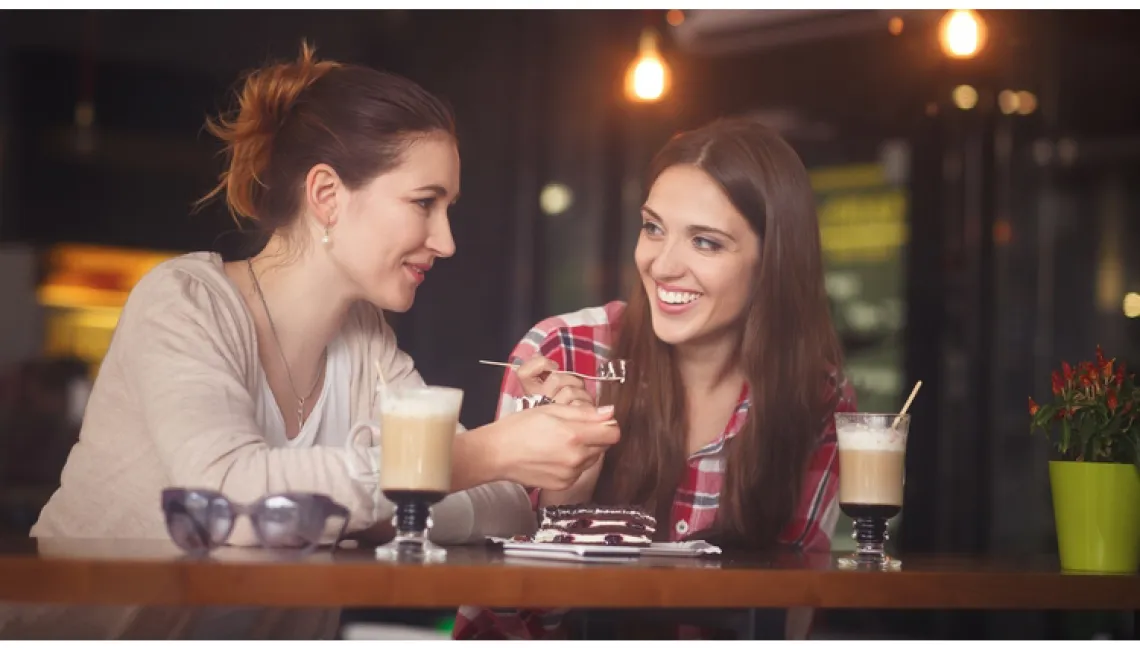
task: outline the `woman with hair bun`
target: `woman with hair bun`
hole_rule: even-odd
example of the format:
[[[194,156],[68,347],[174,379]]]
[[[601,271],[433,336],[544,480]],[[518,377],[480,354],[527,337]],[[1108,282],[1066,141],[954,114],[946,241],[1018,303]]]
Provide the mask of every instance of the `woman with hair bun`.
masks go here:
[[[364,67],[319,61],[307,45],[297,61],[266,66],[245,77],[236,114],[208,122],[210,131],[222,140],[230,163],[210,197],[223,194],[234,216],[252,220],[270,234],[266,248],[248,260],[225,262],[215,253],[191,253],[160,264],[133,288],[90,396],[80,436],[62,473],[61,485],[41,513],[31,535],[41,538],[168,538],[159,494],[167,487],[208,488],[242,504],[283,490],[324,493],[350,510],[349,532],[370,529],[377,540],[390,531],[392,505],[379,494],[373,454],[356,446],[348,433],[356,423],[372,419],[372,398],[379,379],[390,385],[423,385],[411,359],[399,349],[382,311],[407,311],[434,263],[455,253],[447,210],[460,193],[460,164],[452,115],[442,102],[408,79]],[[530,532],[535,522],[525,487],[568,488],[619,436],[608,412],[571,404],[577,394],[572,388],[556,403],[455,435],[451,494],[433,508],[432,540],[443,544]],[[256,544],[253,528],[240,517],[229,543]]]
[[[362,67],[317,60],[307,45],[298,61],[258,69],[245,79],[236,116],[209,121],[209,129],[224,142],[230,163],[218,186],[204,200],[223,193],[234,215],[252,220],[271,234],[265,248],[251,259],[226,263],[213,253],[191,253],[156,266],[132,291],[90,397],[82,432],[62,475],[62,485],[44,509],[32,535],[93,538],[167,537],[157,495],[166,486],[209,487],[241,503],[284,489],[323,492],[350,509],[352,531],[391,517],[391,504],[379,496],[367,453],[354,452],[348,433],[355,423],[369,419],[376,383],[423,385],[411,359],[400,351],[381,311],[407,311],[434,263],[456,252],[446,213],[459,194],[459,160],[452,114],[440,100],[405,78]],[[455,436],[452,494],[434,508],[433,539],[457,544],[515,532],[534,524],[523,486],[566,487],[617,435],[606,414],[562,404],[525,413],[525,421],[504,421]],[[254,542],[252,531],[239,525],[230,541],[241,545]]]

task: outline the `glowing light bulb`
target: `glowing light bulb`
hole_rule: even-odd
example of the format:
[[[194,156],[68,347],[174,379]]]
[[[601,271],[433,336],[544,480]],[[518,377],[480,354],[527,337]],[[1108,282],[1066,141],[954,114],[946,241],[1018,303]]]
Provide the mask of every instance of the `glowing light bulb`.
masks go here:
[[[638,58],[632,62],[627,72],[625,86],[627,98],[636,102],[657,102],[667,93],[670,82],[670,72],[657,47],[657,34],[651,29],[646,29],[641,36]]]
[[[986,38],[986,27],[982,17],[972,10],[955,10],[947,13],[942,20],[939,28],[941,46],[945,54],[953,58],[970,58],[974,56],[984,47]]]

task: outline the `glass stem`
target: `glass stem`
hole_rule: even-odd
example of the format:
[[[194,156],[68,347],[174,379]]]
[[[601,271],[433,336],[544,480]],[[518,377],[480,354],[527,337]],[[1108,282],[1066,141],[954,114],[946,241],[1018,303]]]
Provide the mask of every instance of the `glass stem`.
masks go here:
[[[870,517],[859,517],[854,522],[854,538],[856,542],[856,553],[862,556],[884,556],[884,543],[888,539],[887,528],[888,520],[884,518]]]
[[[429,504],[421,500],[399,503],[396,510],[396,530],[402,535],[413,534],[418,535],[423,533],[426,528],[430,510]]]

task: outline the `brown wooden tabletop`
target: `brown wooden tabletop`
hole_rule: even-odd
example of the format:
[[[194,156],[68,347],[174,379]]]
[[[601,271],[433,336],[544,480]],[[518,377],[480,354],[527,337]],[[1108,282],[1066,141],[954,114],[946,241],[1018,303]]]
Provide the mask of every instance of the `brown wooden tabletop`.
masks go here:
[[[1098,575],[1061,573],[1054,558],[1013,559],[955,556],[904,556],[902,571],[892,573],[850,572],[837,569],[830,554],[788,554],[710,559],[644,558],[629,564],[591,564],[522,561],[483,547],[452,547],[446,564],[408,565],[377,562],[367,550],[320,551],[307,556],[257,549],[224,548],[208,559],[188,559],[166,541],[56,540],[0,539],[0,601],[84,604],[125,604],[408,607],[434,608],[460,605],[615,608],[735,608],[808,606],[826,608],[1118,609],[1140,610],[1140,575]]]

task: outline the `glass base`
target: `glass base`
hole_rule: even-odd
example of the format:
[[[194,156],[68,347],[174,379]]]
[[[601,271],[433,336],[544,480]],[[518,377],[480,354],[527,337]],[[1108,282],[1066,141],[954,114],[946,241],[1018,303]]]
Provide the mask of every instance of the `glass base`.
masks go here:
[[[376,548],[375,555],[378,560],[392,562],[417,563],[424,563],[441,562],[446,560],[447,552],[427,539],[426,534],[406,533],[398,533],[395,539],[386,544]]]
[[[901,561],[886,554],[867,554],[854,553],[837,558],[837,564],[841,569],[850,570],[863,570],[896,571],[900,569],[902,565]]]

